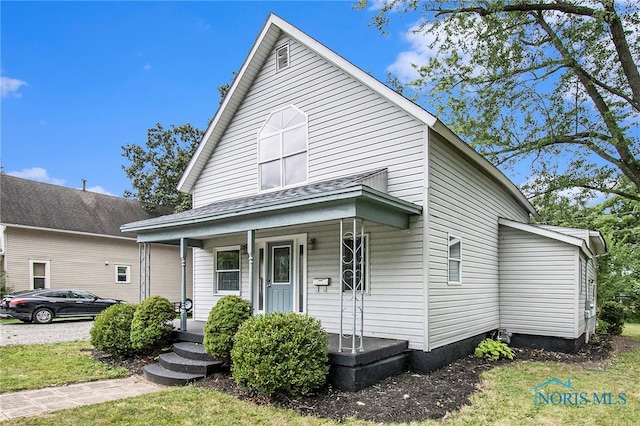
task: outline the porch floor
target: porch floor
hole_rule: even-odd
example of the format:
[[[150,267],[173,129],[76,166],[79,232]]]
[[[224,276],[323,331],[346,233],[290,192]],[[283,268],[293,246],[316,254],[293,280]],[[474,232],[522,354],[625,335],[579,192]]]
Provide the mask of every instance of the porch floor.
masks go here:
[[[329,381],[337,387],[343,390],[357,390],[371,385],[386,377],[404,372],[407,367],[407,356],[408,342],[403,340],[368,337],[364,337],[363,351],[358,351],[360,341],[356,341],[356,351],[352,354],[352,344],[350,338],[343,338],[343,351],[339,352],[339,335],[329,333],[328,351],[330,368]],[[174,320],[175,334],[175,340],[202,343],[204,334],[205,321],[187,320],[187,330],[179,330],[180,320]]]

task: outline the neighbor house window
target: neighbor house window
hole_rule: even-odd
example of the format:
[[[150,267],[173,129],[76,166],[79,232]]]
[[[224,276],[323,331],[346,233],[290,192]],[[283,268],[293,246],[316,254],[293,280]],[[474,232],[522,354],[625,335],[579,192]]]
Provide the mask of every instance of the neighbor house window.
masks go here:
[[[299,184],[307,181],[307,116],[294,106],[290,106],[272,113],[261,128],[258,134],[258,152],[259,186],[262,191]]]
[[[356,291],[360,291],[362,286],[364,286],[363,291],[369,292],[369,282],[368,271],[369,267],[368,244],[368,235],[365,235],[364,239],[360,237],[356,237],[354,249],[354,238],[343,238],[343,291],[353,291],[354,275],[355,274]]]
[[[32,289],[50,288],[50,281],[49,277],[50,273],[50,261],[44,261],[30,260],[30,281]]]
[[[239,248],[230,249],[226,248],[222,249],[216,250],[215,255],[215,275],[217,292],[228,292],[239,293],[240,289],[240,252]]]
[[[131,282],[130,275],[131,267],[128,265],[116,265],[115,268],[115,281],[116,283],[120,283],[127,284]]]
[[[458,237],[450,235],[448,238],[448,284],[461,284],[461,266],[462,262],[461,255],[461,239]]]
[[[276,49],[276,71],[280,71],[288,67],[290,62],[289,45],[285,44],[286,45],[281,46]]]

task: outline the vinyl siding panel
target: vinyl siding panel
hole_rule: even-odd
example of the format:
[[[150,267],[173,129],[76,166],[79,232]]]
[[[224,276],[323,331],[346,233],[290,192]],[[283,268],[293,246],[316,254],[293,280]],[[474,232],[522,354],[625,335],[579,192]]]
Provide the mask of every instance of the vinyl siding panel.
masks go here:
[[[5,258],[8,285],[15,291],[30,289],[29,260],[50,261],[50,288],[73,288],[82,289],[104,297],[123,299],[131,303],[139,303],[139,280],[140,274],[138,244],[133,240],[107,238],[20,228],[7,227],[7,252]],[[151,295],[161,295],[173,302],[181,299],[181,263],[178,247],[153,244],[151,248],[151,276],[150,291]],[[115,265],[130,265],[131,276],[130,283],[115,283]],[[192,298],[192,271],[191,256],[188,256],[187,297]]]
[[[528,214],[501,185],[484,173],[465,157],[445,142],[433,131],[429,137],[429,199],[428,203],[429,273],[428,315],[430,350],[498,328],[499,322],[499,304],[498,219],[501,217],[528,223]],[[448,285],[448,234],[460,237],[462,250],[462,285]]]
[[[364,331],[366,336],[403,339],[409,340],[411,348],[423,348],[423,325],[424,321],[421,252],[421,218],[413,218],[411,230],[402,231],[365,222],[365,231],[369,236],[370,292],[365,295],[364,314]],[[316,238],[315,250],[307,250],[306,292],[307,296],[304,309],[309,315],[319,319],[328,332],[337,333],[339,329],[340,313],[339,256],[339,221],[319,223],[307,226],[257,232],[256,240],[306,233],[308,238]],[[209,312],[222,295],[215,294],[213,283],[213,251],[215,246],[241,245],[246,243],[246,235],[236,235],[207,241],[205,248],[195,251],[196,283],[194,303],[194,319],[206,320]],[[242,255],[242,271],[243,297],[248,298],[248,258]],[[319,292],[313,284],[313,278],[330,278],[330,285]],[[345,327],[350,330],[352,310],[347,309],[344,315]]]
[[[579,308],[578,301],[578,248],[569,244],[511,228],[501,226],[500,239],[500,256],[501,260],[500,275],[500,326],[514,333],[571,338],[579,337],[577,320],[584,310]]]
[[[256,194],[258,190],[257,157],[257,132],[272,112],[288,105],[294,105],[308,115],[308,182],[319,181],[384,167],[389,169],[389,193],[420,205],[423,200],[422,177],[424,146],[424,126],[403,111],[369,90],[356,80],[295,41],[283,36],[276,45],[290,42],[291,64],[286,70],[276,73],[272,51],[194,186],[194,206],[198,207],[217,201]]]

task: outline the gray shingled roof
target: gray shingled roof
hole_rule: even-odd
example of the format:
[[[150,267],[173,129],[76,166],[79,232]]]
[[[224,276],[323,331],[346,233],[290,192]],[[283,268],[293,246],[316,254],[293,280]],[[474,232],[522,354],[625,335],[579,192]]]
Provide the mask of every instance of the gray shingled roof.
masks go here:
[[[150,226],[179,222],[185,220],[207,218],[214,219],[219,216],[223,216],[230,213],[240,213],[249,209],[253,210],[269,206],[282,204],[315,196],[320,196],[338,190],[356,186],[369,177],[381,172],[386,169],[376,170],[292,188],[213,203],[205,206],[167,216],[126,224],[126,229],[137,229]]]
[[[16,225],[124,237],[135,237],[135,233],[121,233],[120,226],[126,223],[149,219],[172,213],[170,208],[158,206],[151,210],[144,207],[149,205],[139,201],[28,180],[2,174],[0,182],[0,222],[5,225]]]

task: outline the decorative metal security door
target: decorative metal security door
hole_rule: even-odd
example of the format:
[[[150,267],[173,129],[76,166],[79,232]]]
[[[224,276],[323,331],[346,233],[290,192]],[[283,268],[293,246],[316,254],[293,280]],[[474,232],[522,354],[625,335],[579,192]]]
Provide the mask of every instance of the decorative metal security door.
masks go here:
[[[268,243],[268,262],[266,300],[266,312],[284,312],[293,310],[294,281],[295,277],[293,266],[293,241],[285,241],[287,242]]]

